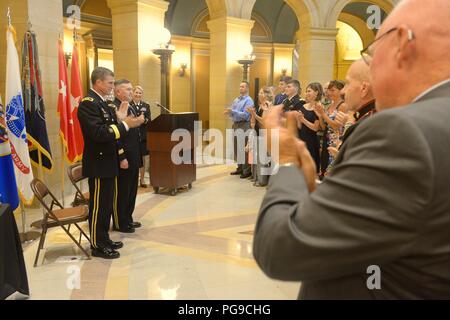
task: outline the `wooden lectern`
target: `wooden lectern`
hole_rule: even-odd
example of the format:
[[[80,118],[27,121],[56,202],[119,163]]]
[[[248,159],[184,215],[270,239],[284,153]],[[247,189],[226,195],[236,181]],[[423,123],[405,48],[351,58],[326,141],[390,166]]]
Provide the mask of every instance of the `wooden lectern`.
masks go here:
[[[169,188],[172,196],[177,195],[177,189],[187,185],[190,190],[192,188],[192,184],[196,179],[195,149],[194,132],[194,122],[199,120],[199,113],[187,112],[185,113],[171,113],[162,114],[149,123],[147,139],[147,144],[150,155],[150,180],[155,193],[158,193],[160,188]],[[177,129],[185,129],[189,131],[191,136],[191,164],[181,164],[177,165],[172,162],[171,157],[172,149],[180,142],[176,141],[171,141],[172,132]]]

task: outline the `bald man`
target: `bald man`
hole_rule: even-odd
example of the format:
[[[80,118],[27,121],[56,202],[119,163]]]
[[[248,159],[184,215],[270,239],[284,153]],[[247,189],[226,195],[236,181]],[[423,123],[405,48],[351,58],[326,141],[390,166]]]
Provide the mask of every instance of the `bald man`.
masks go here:
[[[346,76],[346,84],[344,88],[341,92],[344,96],[344,99],[347,107],[347,111],[350,111],[354,113],[354,117],[355,123],[347,129],[342,139],[342,145],[346,141],[362,121],[368,118],[376,113],[375,106],[375,100],[370,79],[370,71],[369,66],[365,63],[363,59],[361,59],[354,62],[349,69]],[[335,120],[345,122],[345,116],[342,120],[339,112]]]
[[[268,190],[262,204],[254,235],[254,256],[261,269],[270,277],[283,280],[302,281],[300,299],[450,299],[450,58],[450,0],[404,0],[384,22],[374,42],[365,53],[364,60],[370,68],[371,81],[379,113],[361,123],[342,147],[330,176],[316,189],[314,166],[304,144],[295,137],[295,116],[288,115],[287,128],[280,126],[281,108],[275,107],[268,114],[265,125],[269,132],[279,129],[279,171],[270,181]]]

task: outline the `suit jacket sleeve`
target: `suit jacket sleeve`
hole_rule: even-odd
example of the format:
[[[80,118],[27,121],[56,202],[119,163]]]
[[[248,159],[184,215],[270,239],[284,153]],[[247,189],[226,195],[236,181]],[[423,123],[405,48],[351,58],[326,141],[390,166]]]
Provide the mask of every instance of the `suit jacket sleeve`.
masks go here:
[[[367,271],[367,266],[383,264],[408,254],[413,254],[419,231],[426,216],[426,207],[432,195],[431,184],[434,171],[425,140],[416,126],[406,117],[385,111],[361,124],[349,139],[338,157],[332,174],[314,193],[308,194],[302,171],[292,167],[282,167],[277,175],[272,178],[266,195],[261,206],[254,237],[254,256],[261,269],[270,277],[283,280],[302,281],[319,281]]]
[[[119,140],[122,135],[123,137],[126,133],[126,128],[122,123],[118,124],[110,124],[112,125],[105,124],[98,111],[96,106],[91,102],[87,101],[83,101],[80,105],[78,111],[78,115],[79,121],[84,133],[95,142],[101,143]]]

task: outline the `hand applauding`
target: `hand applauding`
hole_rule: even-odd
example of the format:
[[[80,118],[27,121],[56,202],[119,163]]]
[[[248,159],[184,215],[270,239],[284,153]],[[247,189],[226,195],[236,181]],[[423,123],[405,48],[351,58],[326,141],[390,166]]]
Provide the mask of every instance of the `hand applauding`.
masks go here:
[[[272,108],[264,118],[264,126],[267,130],[267,144],[274,161],[280,164],[293,163],[303,171],[308,188],[311,193],[316,189],[316,165],[307,148],[305,143],[297,137],[298,132],[297,125],[297,121],[295,112],[287,112],[286,126],[282,123],[283,115],[283,106],[278,106]],[[272,139],[276,139],[278,135],[278,141],[279,149],[277,153],[272,150]]]
[[[343,112],[339,111],[336,116],[335,119],[340,125],[342,127],[344,127],[347,122],[349,118],[348,114]]]
[[[318,103],[320,104],[316,104],[314,107],[315,112],[319,115],[321,115],[325,114],[325,110],[322,104]]]

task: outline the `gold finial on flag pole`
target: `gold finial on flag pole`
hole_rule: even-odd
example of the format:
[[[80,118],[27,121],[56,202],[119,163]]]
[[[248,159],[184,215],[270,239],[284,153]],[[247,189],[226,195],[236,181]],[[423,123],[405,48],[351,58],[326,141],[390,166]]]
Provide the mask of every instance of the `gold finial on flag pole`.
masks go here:
[[[7,9],[7,14],[8,26],[11,26],[12,22],[11,21],[11,11],[9,6]]]

